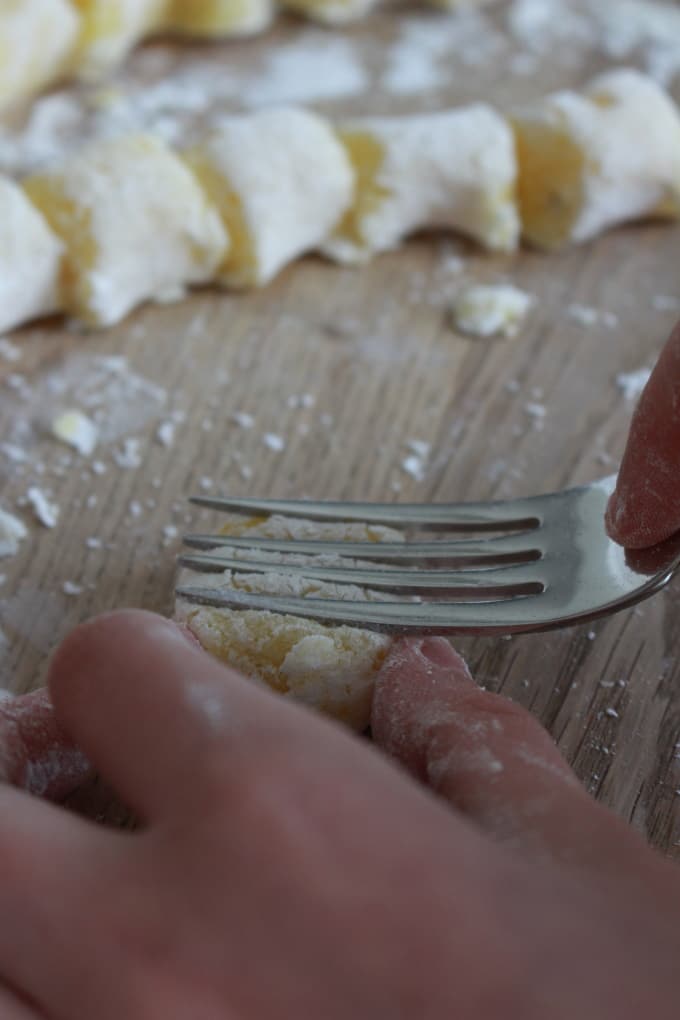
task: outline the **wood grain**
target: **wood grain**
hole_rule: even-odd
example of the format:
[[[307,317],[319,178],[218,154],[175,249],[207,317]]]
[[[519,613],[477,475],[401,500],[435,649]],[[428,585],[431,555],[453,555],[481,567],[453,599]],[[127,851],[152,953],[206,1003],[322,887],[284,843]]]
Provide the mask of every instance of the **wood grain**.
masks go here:
[[[616,383],[616,376],[652,364],[673,324],[673,313],[653,307],[656,294],[678,295],[679,226],[643,225],[619,229],[584,248],[549,257],[526,251],[511,257],[491,258],[458,241],[467,280],[510,279],[536,296],[536,307],[521,335],[510,341],[472,341],[453,332],[447,312],[458,278],[446,267],[451,238],[425,235],[357,272],[309,258],[291,267],[262,293],[234,296],[206,290],[177,305],[142,309],[117,328],[84,337],[55,321],[25,330],[14,339],[22,347],[19,363],[0,362],[0,435],[20,439],[31,458],[25,465],[0,458],[1,504],[11,509],[34,482],[52,491],[62,515],[54,531],[35,526],[18,556],[0,563],[5,580],[0,590],[0,683],[19,692],[40,684],[49,653],[71,627],[95,613],[121,606],[138,606],[171,612],[176,547],[163,528],[214,527],[215,517],[189,511],[185,496],[201,490],[246,495],[378,499],[457,500],[530,494],[596,478],[616,469],[632,408]],[[680,856],[680,623],[677,582],[653,600],[595,625],[509,639],[463,639],[458,642],[480,683],[525,705],[547,726],[589,790],[670,855]],[[65,466],[64,449],[40,430],[52,379],[62,377],[76,358],[93,360],[110,354],[127,357],[131,370],[161,387],[167,396],[131,434],[141,440],[142,467],[119,468],[112,457],[124,437],[101,445],[95,455],[107,468],[100,476],[78,454]],[[581,64],[506,83],[489,67],[464,78],[444,97],[449,103],[481,96],[507,102],[585,77],[590,68]],[[433,445],[424,479],[417,481],[401,468],[412,438]],[[616,313],[621,325],[582,327],[567,312],[573,302]],[[175,410],[185,415],[170,449],[157,442],[156,429]],[[395,32],[393,24],[383,16],[350,34]],[[289,23],[247,53],[291,37],[298,29]],[[270,431],[285,438],[285,450],[271,451],[262,438]],[[240,410],[254,415],[254,427],[243,430],[230,417]],[[16,392],[16,371],[29,381],[25,400]],[[62,593],[65,580],[84,586],[77,597]],[[314,407],[294,406],[301,393],[314,396]],[[542,420],[527,412],[528,403],[546,407]],[[139,517],[129,510],[134,500],[143,507]],[[356,113],[355,98],[345,108]]]

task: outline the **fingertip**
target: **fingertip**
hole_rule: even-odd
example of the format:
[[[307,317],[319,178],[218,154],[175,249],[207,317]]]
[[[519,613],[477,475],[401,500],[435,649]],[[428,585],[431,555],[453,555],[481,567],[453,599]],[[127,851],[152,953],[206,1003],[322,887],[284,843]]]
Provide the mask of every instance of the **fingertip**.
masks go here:
[[[435,724],[437,711],[449,711],[450,699],[457,694],[476,690],[476,685],[464,660],[446,639],[441,637],[400,640],[393,645],[379,673],[373,700],[371,727],[374,741],[389,754],[397,758],[414,773],[423,777],[427,767],[426,730]]]
[[[65,638],[53,656],[48,669],[47,685],[54,703],[58,710],[66,709],[81,696],[84,688],[95,682],[94,666],[111,656],[115,659],[120,655],[121,649],[130,654],[143,654],[149,643],[156,645],[160,643],[188,647],[196,644],[181,626],[156,614],[144,610],[124,609],[102,614],[79,625]],[[96,682],[99,686],[108,674],[96,674]]]

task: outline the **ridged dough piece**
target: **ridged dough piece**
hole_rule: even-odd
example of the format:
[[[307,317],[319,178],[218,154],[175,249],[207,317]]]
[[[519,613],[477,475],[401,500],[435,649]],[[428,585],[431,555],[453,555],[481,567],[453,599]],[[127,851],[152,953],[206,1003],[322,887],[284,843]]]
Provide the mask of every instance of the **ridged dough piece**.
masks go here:
[[[80,20],[67,0],[2,0],[0,7],[0,109],[8,107],[29,97],[57,79],[66,69],[78,35]]]
[[[97,78],[119,65],[133,48],[148,34],[161,25],[169,0],[70,0],[81,16],[81,26],[72,69],[83,78]]]
[[[555,249],[567,244],[587,241],[610,226],[644,216],[674,218],[680,216],[680,113],[671,99],[655,81],[636,70],[622,69],[598,75],[581,93],[566,91],[554,93],[514,115],[520,170],[519,194],[524,236],[532,243],[544,249]]]
[[[30,202],[16,182],[0,177],[0,333],[42,315],[49,314],[59,309],[58,287],[60,266],[63,247],[39,212]]]
[[[377,6],[378,0],[281,0],[281,6],[285,9],[293,11],[314,20],[331,25],[340,25],[361,19]]]
[[[513,251],[519,240],[519,217],[516,201],[517,165],[512,131],[506,119],[483,103],[431,114],[384,118],[365,118],[339,126],[339,136],[345,145],[357,175],[354,204],[323,251],[343,263],[365,262],[372,254],[395,248],[405,236],[425,228],[444,228],[463,232],[491,250]]]
[[[231,247],[220,269],[219,278],[228,285],[240,287],[266,284],[287,263],[296,257],[319,246],[329,235],[352,202],[354,176],[344,149],[327,122],[315,114],[301,109],[279,108],[223,118],[219,126],[185,157],[211,200],[219,210],[232,240]]]
[[[222,661],[253,679],[263,682],[277,692],[332,716],[360,732],[369,725],[374,682],[391,642],[388,636],[348,626],[328,626],[298,617],[260,611],[220,609],[194,605],[179,599],[176,608],[176,617],[186,624],[204,648]],[[385,593],[371,593],[352,585],[340,585],[302,579],[285,573],[285,556],[280,556],[281,568],[276,567],[268,574],[243,574],[226,571],[222,574],[183,572],[180,582],[205,586],[231,586],[245,591],[306,595],[331,598],[389,600]],[[225,527],[226,533],[277,538],[323,538],[354,541],[403,541],[403,534],[392,529],[355,524],[324,524],[275,516],[265,520],[255,519]],[[315,557],[297,555],[288,562],[318,562]],[[322,561],[328,565],[338,560],[325,556]],[[253,559],[252,550],[241,553]],[[227,554],[222,546],[215,554]]]
[[[169,6],[163,26],[169,30],[192,36],[207,38],[219,38],[254,34],[266,28],[272,22],[274,14],[274,5],[272,0],[170,0]]]
[[[135,306],[148,299],[166,300],[181,297],[186,286],[211,280],[227,249],[228,239],[218,213],[208,202],[200,186],[183,162],[159,139],[142,133],[94,143],[68,160],[58,169],[33,176],[23,184],[27,193],[65,245],[66,251],[62,285],[62,298],[65,309],[92,325],[105,326],[119,321]]]

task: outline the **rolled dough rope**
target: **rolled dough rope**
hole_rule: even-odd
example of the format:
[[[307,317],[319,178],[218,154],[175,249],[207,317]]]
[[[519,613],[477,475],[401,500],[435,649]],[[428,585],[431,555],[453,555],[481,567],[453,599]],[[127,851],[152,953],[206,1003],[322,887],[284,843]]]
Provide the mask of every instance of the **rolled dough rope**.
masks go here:
[[[31,203],[19,185],[9,179],[0,177],[0,333],[7,331],[27,321],[60,310],[59,279],[63,246],[40,213]]]
[[[80,77],[97,78],[118,66],[141,40],[160,25],[169,0],[75,0],[70,2],[80,15],[80,30],[72,62],[72,68]]]
[[[66,310],[93,325],[104,326],[117,322],[139,303],[149,299],[177,298],[187,285],[211,281],[227,250],[229,240],[216,210],[209,204],[199,184],[181,160],[159,138],[140,134],[96,142],[66,161],[60,168],[33,176],[24,183],[25,191],[66,247],[60,300]]]
[[[445,112],[390,118],[364,118],[339,126],[339,136],[346,147],[358,179],[354,202],[332,238],[324,246],[325,253],[341,262],[356,263],[368,260],[375,253],[395,248],[405,236],[425,228],[447,228],[461,231],[491,250],[513,251],[519,240],[519,217],[516,202],[517,167],[512,129],[502,116],[483,103]]]
[[[80,20],[67,0],[4,0],[0,6],[0,110],[22,101],[59,79],[66,71],[78,35]]]
[[[360,732],[369,725],[374,680],[391,643],[389,636],[346,626],[327,626],[301,618],[260,611],[238,611],[197,606],[179,599],[176,606],[176,617],[187,626],[204,648],[217,658],[284,695],[332,716]],[[182,572],[182,582],[219,587],[226,585],[248,591],[360,600],[389,600],[385,593],[372,593],[352,585],[338,585],[302,579],[285,573],[285,563],[320,562],[316,557],[295,555],[291,557],[281,556],[282,570],[264,574],[236,574],[228,570],[221,574]],[[321,524],[309,521],[272,517],[265,520],[239,521],[224,528],[225,533],[272,537],[325,538],[340,540],[403,541],[403,534],[390,529],[359,524]],[[323,562],[329,565],[338,559],[324,557]],[[254,554],[247,550],[244,554],[251,558]]]
[[[623,69],[598,75],[581,93],[566,91],[555,93],[518,112],[513,118],[520,166],[519,195],[524,237],[543,249],[555,249],[570,243],[586,242],[613,225],[643,217],[679,218],[680,214],[680,113],[670,97],[652,79],[633,69]]]
[[[170,0],[169,7],[163,21],[163,28],[186,35],[205,38],[219,38],[255,34],[270,26],[274,16],[274,5],[272,0]]]
[[[218,210],[233,241],[217,277],[226,284],[239,287],[267,284],[283,266],[298,256],[317,247],[326,239],[352,202],[354,175],[344,149],[327,122],[315,114],[301,109],[280,108],[221,119],[219,126],[184,157]]]

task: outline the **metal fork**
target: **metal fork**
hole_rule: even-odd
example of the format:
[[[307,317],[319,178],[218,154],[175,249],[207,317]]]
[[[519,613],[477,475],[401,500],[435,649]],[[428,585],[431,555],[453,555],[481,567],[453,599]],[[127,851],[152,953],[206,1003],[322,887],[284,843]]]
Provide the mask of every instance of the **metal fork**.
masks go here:
[[[181,555],[178,562],[197,571],[284,572],[317,580],[353,584],[406,597],[396,601],[354,601],[253,594],[232,589],[179,584],[176,595],[195,603],[240,610],[259,609],[308,618],[327,624],[344,625],[397,634],[509,633],[549,629],[583,622],[621,610],[653,595],[667,584],[680,564],[680,536],[649,550],[626,551],[608,539],[604,527],[604,510],[616,478],[612,476],[584,486],[529,498],[485,503],[432,504],[385,504],[275,500],[193,498],[192,503],[224,512],[253,515],[278,514],[318,521],[364,522],[412,531],[497,532],[491,537],[379,542],[277,540],[244,536],[186,535],[186,546],[214,551]],[[263,553],[337,554],[348,561],[346,565],[289,564],[263,559]],[[243,558],[245,550],[257,550],[257,558]],[[357,559],[372,566],[352,564]]]

